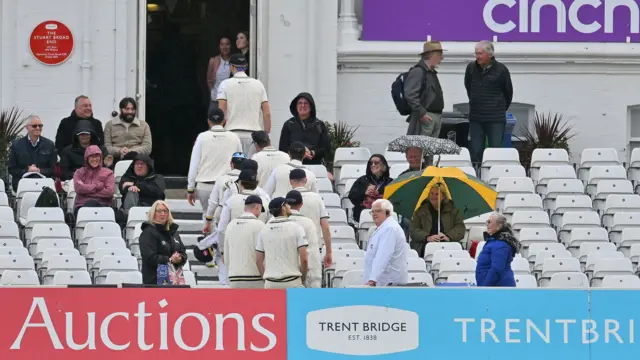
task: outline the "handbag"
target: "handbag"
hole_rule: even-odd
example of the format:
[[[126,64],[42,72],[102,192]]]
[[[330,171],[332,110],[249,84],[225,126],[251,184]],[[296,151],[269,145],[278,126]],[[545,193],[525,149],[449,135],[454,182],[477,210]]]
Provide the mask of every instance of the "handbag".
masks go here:
[[[183,285],[186,283],[182,267],[177,267],[173,264],[172,263],[168,265],[169,271],[169,283],[172,285]]]

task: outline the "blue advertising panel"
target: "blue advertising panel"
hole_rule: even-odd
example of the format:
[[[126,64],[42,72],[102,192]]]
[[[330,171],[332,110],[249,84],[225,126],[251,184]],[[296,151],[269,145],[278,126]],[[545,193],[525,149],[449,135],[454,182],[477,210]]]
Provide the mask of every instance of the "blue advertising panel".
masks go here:
[[[640,323],[640,291],[626,290],[591,290],[590,295],[590,320],[584,339],[590,345],[591,353],[590,360],[627,360],[640,358],[640,348],[637,344],[640,340],[636,334],[640,337],[640,332],[636,332]]]
[[[287,291],[288,358],[311,360],[344,360],[375,356],[376,360],[441,359],[470,359],[475,358],[497,360],[527,359],[544,360],[589,359],[591,348],[600,349],[600,354],[616,355],[615,360],[637,358],[637,351],[631,352],[625,357],[617,356],[620,350],[630,350],[630,346],[605,341],[603,336],[591,343],[584,341],[592,324],[589,314],[589,292],[585,290],[497,289],[455,288],[420,289],[411,288],[377,289],[291,289]],[[609,316],[629,324],[629,317],[621,309],[614,313],[604,313],[592,319],[599,323]],[[601,306],[613,304],[602,293]],[[627,330],[620,325],[620,335]]]

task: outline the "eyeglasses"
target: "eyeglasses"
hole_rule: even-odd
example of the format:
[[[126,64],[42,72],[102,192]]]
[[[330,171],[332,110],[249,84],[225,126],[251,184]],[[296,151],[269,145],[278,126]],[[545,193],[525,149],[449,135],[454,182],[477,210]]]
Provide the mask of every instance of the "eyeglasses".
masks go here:
[[[158,209],[157,208],[156,213],[161,214],[168,214],[169,212],[169,210],[167,209]]]
[[[30,127],[35,128],[43,128],[43,124],[37,124],[33,125],[29,125]]]
[[[368,212],[372,215],[376,213],[379,213],[384,211],[384,209],[373,209]]]

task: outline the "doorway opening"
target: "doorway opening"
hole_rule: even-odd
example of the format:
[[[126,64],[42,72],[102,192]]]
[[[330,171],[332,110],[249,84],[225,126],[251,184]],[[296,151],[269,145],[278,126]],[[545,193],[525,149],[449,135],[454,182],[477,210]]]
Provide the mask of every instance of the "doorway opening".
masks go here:
[[[231,38],[232,53],[238,52],[235,43],[237,32],[249,30],[251,18],[250,11],[250,0],[149,0],[147,7],[147,44],[145,117],[151,128],[153,140],[153,158],[158,172],[170,176],[186,176],[194,142],[198,134],[207,129],[206,117],[211,98],[206,79],[207,68],[209,59],[219,54],[219,39],[224,36]]]

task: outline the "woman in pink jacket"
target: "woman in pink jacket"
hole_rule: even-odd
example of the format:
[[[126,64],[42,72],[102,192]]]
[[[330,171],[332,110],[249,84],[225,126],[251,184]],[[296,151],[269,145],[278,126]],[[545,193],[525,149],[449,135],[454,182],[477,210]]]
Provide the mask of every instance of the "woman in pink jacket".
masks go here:
[[[73,178],[75,191],[77,195],[75,202],[74,217],[78,212],[81,207],[111,207],[115,188],[115,180],[113,171],[107,168],[102,166],[102,152],[98,146],[92,145],[86,148],[84,156],[85,162],[85,166],[76,171]]]

